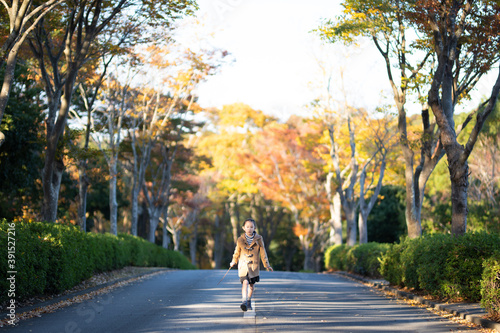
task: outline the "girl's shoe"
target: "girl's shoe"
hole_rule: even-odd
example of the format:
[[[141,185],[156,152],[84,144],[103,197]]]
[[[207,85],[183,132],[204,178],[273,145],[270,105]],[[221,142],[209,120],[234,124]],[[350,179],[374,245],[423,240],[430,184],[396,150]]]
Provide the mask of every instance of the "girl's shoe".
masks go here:
[[[240,306],[240,307],[242,310],[243,311],[247,311],[247,301],[244,301]]]
[[[251,300],[250,298],[247,302],[247,310],[252,310],[251,301]]]

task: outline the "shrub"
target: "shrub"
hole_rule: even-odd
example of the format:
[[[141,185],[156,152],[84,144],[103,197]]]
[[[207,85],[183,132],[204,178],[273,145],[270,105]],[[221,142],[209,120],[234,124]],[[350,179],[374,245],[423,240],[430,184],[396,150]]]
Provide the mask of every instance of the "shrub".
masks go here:
[[[401,254],[404,250],[407,242],[402,242],[398,244],[392,244],[388,249],[379,259],[380,263],[380,267],[379,272],[390,284],[400,286],[404,286],[403,279],[403,272],[401,268]]]
[[[12,244],[8,244],[9,231],[9,227],[12,223],[9,224],[6,220],[0,221],[0,256],[3,258],[0,261],[0,290],[8,290],[7,272],[16,270],[16,299],[24,298],[30,295],[41,294],[46,289],[47,281],[47,274],[50,269],[49,259],[50,257],[48,247],[44,245],[44,240],[30,229],[28,225],[16,223],[11,235],[15,241],[15,264],[14,270],[8,266],[7,257],[8,253],[8,249]],[[0,302],[7,299],[7,293],[2,293]]]
[[[500,252],[496,252],[492,257],[488,259],[483,262],[483,271],[481,283],[481,304],[488,312],[492,318],[496,320],[500,320]]]
[[[400,244],[396,244],[383,255],[381,261],[381,272],[384,278],[394,285],[405,286],[419,290],[424,290],[430,294],[442,298],[448,298],[452,300],[459,300],[478,301],[480,297],[480,284],[482,273],[482,264],[484,260],[492,256],[495,250],[500,250],[500,239],[498,235],[483,233],[469,233],[458,237],[440,234],[427,235],[416,239],[406,239]]]
[[[448,254],[444,275],[445,279],[441,285],[440,294],[445,297],[456,298],[464,298],[468,300],[478,302],[481,298],[481,293],[480,289],[483,270],[483,261],[492,257],[496,251],[500,251],[500,236],[496,234],[489,234],[484,232],[472,233],[468,233],[459,237],[453,237],[453,246]]]
[[[381,255],[386,252],[390,245],[372,242],[371,242],[369,243],[356,245],[352,247],[347,251],[346,262],[347,270],[364,276],[375,277],[380,277],[379,269],[380,267],[380,263],[379,259]]]
[[[122,234],[118,236],[107,234],[83,233],[77,227],[50,223],[44,223],[36,222],[32,223],[18,222],[9,224],[4,219],[0,223],[0,254],[3,258],[7,258],[8,252],[8,237],[9,227],[15,227],[15,246],[16,296],[17,301],[36,295],[59,292],[71,288],[95,273],[121,268],[128,265],[141,266],[156,266],[187,269],[194,268],[186,257],[181,253],[165,249],[138,237]],[[9,269],[7,260],[0,260],[0,288],[7,291],[9,287],[7,272],[15,269]],[[0,303],[7,301],[8,293],[3,293],[0,299]]]
[[[327,269],[338,270],[343,270],[359,274],[365,276],[376,277],[380,277],[379,270],[380,264],[379,257],[389,249],[390,245],[371,242],[369,243],[352,246],[352,247],[344,244],[340,245],[335,245],[327,249],[325,253],[325,266]]]
[[[346,269],[346,264],[345,264],[348,247],[345,243],[340,245],[334,245],[328,248],[325,252],[325,266],[327,269],[336,270],[342,271]]]

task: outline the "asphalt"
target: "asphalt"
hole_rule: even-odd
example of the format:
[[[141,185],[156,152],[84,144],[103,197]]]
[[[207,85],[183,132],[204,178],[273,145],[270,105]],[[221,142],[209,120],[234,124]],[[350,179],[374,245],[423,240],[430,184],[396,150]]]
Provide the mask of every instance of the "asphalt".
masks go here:
[[[390,292],[398,298],[411,300],[434,309],[447,312],[455,316],[486,328],[492,329],[500,332],[500,323],[490,320],[484,318],[489,314],[479,303],[442,303],[431,301],[420,296],[391,287],[387,281],[382,279],[369,279],[345,272],[336,272],[332,274],[342,275],[366,284],[378,289]]]
[[[483,327],[495,330],[500,332],[500,323],[485,319],[486,312],[478,303],[456,303],[450,304],[433,302],[416,295],[398,290],[389,286],[386,280],[380,280],[368,279],[347,273],[343,272],[336,272],[331,274],[346,277],[369,286],[369,287],[391,292],[399,298],[404,299],[410,299],[414,301],[439,310],[449,312],[456,316]],[[259,304],[260,299],[258,297],[254,304],[254,310],[243,314],[243,317],[245,321],[244,328],[238,327],[238,331],[247,331],[248,329],[247,325],[259,325],[267,329],[288,327],[289,331],[299,331],[297,330],[293,330],[296,324],[279,322],[280,323],[273,323],[273,318],[269,317],[270,318],[256,318],[255,308],[259,308],[263,310],[259,313],[264,314],[273,314],[273,311],[277,313],[278,305],[267,300],[263,303]],[[94,291],[98,291],[118,282],[115,280],[114,282],[98,286],[92,288],[69,294],[44,302],[38,303],[28,307],[17,309],[17,313],[28,312],[36,308],[41,308],[59,303],[63,303],[76,297],[90,293]],[[195,303],[195,299],[190,299],[191,296],[179,290],[177,295],[171,299],[186,299],[184,304],[177,305],[177,312],[173,312],[172,318],[186,318],[186,323],[178,323],[178,328],[187,326],[187,322],[192,323],[189,325],[193,325],[193,319],[200,321],[200,318],[192,318],[192,312],[190,311],[183,313],[178,312],[185,310],[188,305],[191,309]],[[241,312],[236,311],[236,314],[233,314],[227,318],[219,321],[218,325],[226,325],[228,329],[236,327],[231,322],[237,321],[237,317],[241,316]],[[101,296],[103,295],[95,297],[97,303],[92,305],[93,301],[89,301],[93,307],[100,308],[106,306],[107,303],[112,302],[112,299],[107,296]],[[207,281],[211,282],[220,280],[223,272],[214,271],[213,273],[206,272],[214,276],[204,277],[200,277],[203,281]],[[61,318],[74,318],[79,316],[83,313],[86,314],[91,311],[83,306],[85,305],[80,305],[76,308],[76,312],[69,316],[63,317]],[[334,313],[333,313],[328,316],[324,317],[324,313],[320,313],[322,318],[318,317],[318,322],[322,325],[328,325],[328,323],[324,322],[323,318],[333,317]],[[305,279],[302,275],[291,275],[286,277],[288,281],[299,278],[299,279]],[[276,292],[274,289],[267,289],[264,287],[259,290],[269,295]],[[344,323],[337,323],[345,326],[359,323],[360,318],[356,318],[358,320],[353,322],[348,320]],[[40,324],[32,321],[29,326],[23,325],[25,328],[18,327],[25,332],[27,327],[36,327]],[[141,275],[131,277],[122,279],[119,282],[127,283],[127,281],[135,279],[141,276]],[[227,304],[227,300],[225,300],[221,303],[224,307],[224,311],[230,311],[229,306],[226,310]],[[77,324],[82,326],[92,318],[84,317],[83,316],[84,322]],[[301,283],[296,282],[295,285],[300,285],[303,290],[306,286],[302,280],[299,282]],[[439,329],[433,331],[430,327],[425,330],[427,332],[444,332]],[[231,291],[232,298],[238,298],[238,292]],[[320,292],[315,291],[317,295],[327,295],[323,292],[326,290],[331,290],[328,288]],[[281,302],[283,295],[277,292],[277,299]],[[212,299],[212,303],[217,302],[212,295],[207,295],[208,299]],[[307,318],[311,318],[311,313],[315,313],[310,309],[307,313]],[[290,320],[296,320],[295,316],[284,316]],[[122,299],[134,299],[138,297],[137,295],[132,297],[128,296]],[[200,323],[207,324],[208,317],[203,319]],[[71,310],[66,310],[63,305],[62,307],[58,312],[63,312]],[[218,309],[212,317],[218,316],[221,309]],[[208,332],[211,331],[204,326],[203,331],[200,327],[200,331]],[[353,295],[352,291],[345,290],[346,295]],[[408,325],[415,320],[408,320],[403,324]],[[180,279],[190,283],[187,276]],[[150,295],[157,293],[158,287],[156,287]],[[394,309],[396,318],[401,315]],[[362,299],[364,300],[371,297],[365,295]],[[298,304],[306,304],[305,299],[301,299],[303,303]],[[296,307],[289,308],[294,310],[293,311],[297,312]],[[46,332],[42,330],[34,330],[37,332]],[[198,289],[204,292],[209,289]],[[62,322],[63,319],[59,320],[55,320],[55,322]],[[378,325],[387,324],[374,322]],[[219,290],[225,289],[229,286],[225,286]],[[144,292],[142,289],[138,295],[140,295]],[[5,313],[3,313],[1,318],[5,318]],[[117,296],[113,296],[115,300],[119,298]],[[56,332],[49,329],[47,332]],[[198,284],[199,282],[193,283],[193,286]],[[126,303],[113,303],[117,305]],[[313,301],[317,302],[317,296]],[[320,325],[316,330],[320,331]],[[422,330],[415,329],[414,331],[420,331]],[[270,284],[272,280],[268,278]],[[265,322],[267,326],[262,326]],[[160,277],[154,279],[161,279],[161,275]],[[95,305],[100,303],[104,305]],[[171,326],[169,327],[172,329],[175,327]],[[308,326],[310,332],[311,326]],[[125,328],[129,329],[132,327],[125,327]],[[356,331],[350,329],[347,331]],[[199,300],[197,295],[195,298]],[[270,307],[275,306],[276,309]],[[187,317],[188,313],[191,317]],[[171,321],[168,325],[172,325]],[[373,322],[369,324],[373,326]],[[251,328],[250,331],[255,332]],[[153,330],[157,332],[161,330]],[[374,319],[379,321],[379,318]],[[221,326],[220,328],[226,327],[225,326]],[[192,331],[195,331],[194,326]],[[226,299],[228,295],[224,296]],[[288,289],[285,290],[289,293]],[[145,300],[142,304],[146,303]],[[275,275],[269,275],[270,277]],[[101,313],[99,311],[95,313]],[[188,321],[187,318],[191,318]],[[97,329],[95,332],[99,332]],[[279,281],[281,284],[282,280]],[[171,331],[176,331],[175,329]]]

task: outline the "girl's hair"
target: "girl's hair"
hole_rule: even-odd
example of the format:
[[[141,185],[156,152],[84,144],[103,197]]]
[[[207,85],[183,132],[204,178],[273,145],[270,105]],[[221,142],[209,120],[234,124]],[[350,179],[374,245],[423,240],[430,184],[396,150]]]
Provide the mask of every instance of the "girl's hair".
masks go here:
[[[248,221],[253,223],[254,225],[254,227],[256,227],[256,223],[254,219],[250,218],[249,218],[245,220],[243,224],[243,228],[245,225],[247,221],[248,223]]]

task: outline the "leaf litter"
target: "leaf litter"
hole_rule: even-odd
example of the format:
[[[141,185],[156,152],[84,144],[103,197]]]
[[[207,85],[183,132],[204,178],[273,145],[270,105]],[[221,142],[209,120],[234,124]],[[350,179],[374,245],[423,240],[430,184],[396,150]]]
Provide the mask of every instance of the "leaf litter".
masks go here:
[[[149,278],[166,270],[153,267],[126,267],[121,269],[97,274],[89,279],[70,289],[58,294],[44,295],[33,297],[17,304],[20,309],[57,298],[103,285],[108,284],[107,286],[93,290],[83,294],[75,296],[44,306],[37,307],[21,313],[16,313],[16,317],[14,321],[17,325],[19,321],[42,316],[42,314],[52,313],[62,308],[75,304],[81,303],[85,301],[107,293],[118,287],[122,287],[134,282]],[[10,319],[8,317],[0,321],[0,327],[9,326]],[[7,305],[3,305],[0,310],[4,310]]]

